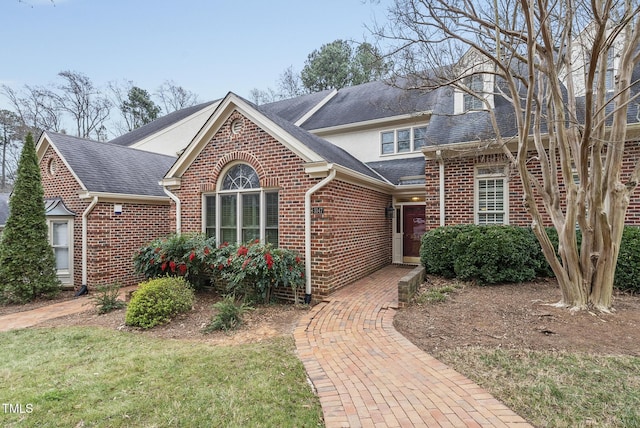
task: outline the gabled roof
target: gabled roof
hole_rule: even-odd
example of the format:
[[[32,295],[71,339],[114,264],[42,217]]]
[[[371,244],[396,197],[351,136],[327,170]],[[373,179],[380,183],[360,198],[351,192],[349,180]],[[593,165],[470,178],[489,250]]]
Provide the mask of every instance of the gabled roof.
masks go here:
[[[202,150],[227,117],[235,110],[239,111],[307,162],[321,162],[334,163],[354,172],[385,184],[382,177],[363,163],[344,150],[321,138],[295,125],[276,114],[272,108],[266,107],[260,107],[233,93],[229,93],[220,103],[201,131],[194,139],[166,176],[167,179],[181,177],[184,172]]]
[[[428,92],[417,90],[405,90],[389,82],[381,81],[376,81],[355,86],[342,88],[315,113],[301,125],[304,129],[315,130],[396,117],[414,115],[431,111],[435,106],[435,99],[432,92]]]
[[[133,130],[123,135],[109,141],[110,143],[123,146],[129,146],[148,137],[153,134],[171,126],[197,112],[215,103],[217,101],[211,101],[178,110],[161,117],[147,124]]]
[[[331,90],[326,90],[315,93],[302,95],[294,98],[282,100],[266,104],[260,106],[263,110],[277,115],[283,119],[293,123],[295,123],[306,115],[310,113],[326,99],[332,95],[335,91]]]
[[[45,199],[45,211],[47,216],[75,216],[76,214],[68,209],[64,203],[61,198],[58,197],[54,198],[49,198]]]
[[[166,196],[158,183],[177,158],[143,151],[110,143],[95,141],[52,132],[45,132],[38,143],[40,157],[44,153],[40,146],[50,143],[78,180],[81,187],[88,192],[149,196]]]

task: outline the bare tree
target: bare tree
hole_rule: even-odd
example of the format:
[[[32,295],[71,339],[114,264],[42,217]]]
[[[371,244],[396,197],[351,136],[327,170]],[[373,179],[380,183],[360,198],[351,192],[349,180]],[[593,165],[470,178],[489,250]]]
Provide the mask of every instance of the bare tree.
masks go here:
[[[0,110],[0,146],[2,147],[0,157],[1,166],[0,185],[0,191],[4,191],[8,190],[11,179],[17,167],[17,162],[12,156],[15,152],[21,140],[26,134],[26,128],[18,115],[11,111],[5,110]]]
[[[110,115],[111,103],[109,99],[103,95],[99,89],[95,88],[91,80],[85,75],[79,72],[63,71],[58,74],[64,81],[58,88],[61,92],[56,94],[56,98],[59,108],[63,111],[71,115],[76,125],[76,135],[83,138],[89,138],[91,134],[103,127],[104,123]]]
[[[62,127],[63,115],[57,102],[57,96],[47,88],[24,85],[22,91],[18,92],[6,85],[3,85],[1,92],[5,96],[20,119],[29,129],[27,129],[35,135],[39,135],[42,130],[49,130],[57,132],[62,131]],[[26,138],[26,130],[21,139]]]
[[[640,58],[640,16],[638,0],[559,0],[554,2],[522,0],[395,0],[388,27],[379,29],[378,33],[397,42],[392,53],[398,72],[405,76],[415,76],[422,87],[453,87],[455,93],[473,97],[488,114],[493,125],[493,138],[478,145],[499,147],[522,180],[525,205],[532,218],[532,227],[558,280],[562,294],[561,306],[577,309],[593,307],[605,312],[611,309],[614,274],[627,208],[640,176],[640,161],[636,160],[630,173],[622,174],[628,127],[628,106],[636,100],[639,84],[631,79]],[[498,97],[510,103],[517,132],[515,136],[502,134],[493,104]],[[557,253],[542,225],[546,214],[560,235]],[[577,246],[577,225],[582,234],[581,247]]]
[[[199,102],[196,94],[178,85],[174,82],[170,80],[166,80],[158,89],[156,93],[157,98],[159,99],[165,113],[169,113],[195,105]]]

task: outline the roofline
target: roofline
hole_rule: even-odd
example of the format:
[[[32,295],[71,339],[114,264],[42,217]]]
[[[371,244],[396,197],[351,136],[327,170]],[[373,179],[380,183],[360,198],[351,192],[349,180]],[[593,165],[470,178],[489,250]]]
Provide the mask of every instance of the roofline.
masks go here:
[[[313,162],[305,164],[305,172],[315,178],[323,178],[327,176],[331,170],[336,170],[337,174],[336,179],[360,186],[390,194],[394,190],[395,186],[383,178],[379,180],[364,174],[352,170],[338,164],[323,161],[319,162]]]
[[[316,135],[323,135],[330,134],[347,130],[358,130],[363,128],[376,127],[380,125],[397,123],[400,122],[411,122],[426,116],[430,117],[433,113],[432,109],[419,112],[387,117],[369,120],[360,122],[356,122],[322,128],[308,129],[308,131]]]
[[[41,135],[38,142],[36,146],[36,151],[38,158],[38,165],[43,159],[47,148],[46,144],[51,147],[62,161],[65,166],[84,191],[88,191],[87,187],[83,183],[69,164],[65,158],[57,148],[45,130]]]
[[[313,107],[293,124],[301,128],[301,125],[311,117],[321,108],[325,105],[338,93],[338,89],[333,89],[329,94]]]
[[[103,192],[84,191],[79,193],[79,199],[92,199],[96,197],[102,202],[135,202],[151,204],[170,204],[170,198],[167,196],[156,196],[144,195],[126,194]]]
[[[294,137],[258,110],[254,108],[241,98],[230,92],[220,103],[202,128],[193,138],[183,153],[163,178],[168,179],[181,177],[188,167],[196,158],[234,110],[236,110],[253,122],[259,127],[307,162],[321,161],[322,159],[319,155],[301,143]]]
[[[199,114],[203,114],[204,111],[209,109],[209,107],[213,111],[222,100],[218,100],[212,102],[206,106],[200,109],[178,121],[171,124],[170,125],[160,129],[153,133],[137,141],[130,145],[124,147],[136,148],[148,142],[148,141],[156,138],[160,135],[168,132],[178,127],[183,125],[183,123],[190,119]]]

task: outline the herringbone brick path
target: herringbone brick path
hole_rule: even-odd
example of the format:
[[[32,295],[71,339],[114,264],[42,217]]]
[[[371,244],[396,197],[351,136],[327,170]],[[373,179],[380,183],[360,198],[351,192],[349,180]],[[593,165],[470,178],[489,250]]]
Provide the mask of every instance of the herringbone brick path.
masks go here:
[[[407,268],[390,266],[338,291],[312,309],[297,327],[294,334],[299,355],[320,399],[327,427],[530,427],[527,422],[473,382],[419,349],[395,330],[392,324],[397,304],[397,281],[408,272]]]

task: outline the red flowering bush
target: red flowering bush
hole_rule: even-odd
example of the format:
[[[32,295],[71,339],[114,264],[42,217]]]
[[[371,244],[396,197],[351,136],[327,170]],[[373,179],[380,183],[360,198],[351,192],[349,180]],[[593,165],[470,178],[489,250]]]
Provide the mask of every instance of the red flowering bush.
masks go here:
[[[296,293],[304,284],[304,265],[296,253],[285,249],[275,248],[269,244],[261,244],[258,240],[248,243],[230,245],[226,242],[216,248],[214,239],[200,234],[196,235],[182,234],[158,239],[139,249],[134,258],[136,272],[143,274],[148,278],[154,278],[166,276],[182,276],[197,289],[208,285],[218,277],[226,283],[227,291],[238,294],[256,294],[268,302],[274,287],[291,287]]]
[[[218,256],[216,260],[215,267],[227,283],[228,292],[244,294],[253,291],[267,302],[269,301],[274,288],[281,287],[290,287],[296,292],[304,286],[304,265],[297,254],[289,250],[274,247],[270,244],[262,244],[257,240],[246,244],[234,245],[223,244],[218,249]]]
[[[182,276],[195,287],[199,288],[209,285],[211,274],[210,264],[215,258],[216,246],[214,238],[207,238],[201,234],[180,234],[158,239],[139,249],[134,258],[135,271],[142,274],[147,278],[155,278],[165,276]]]

